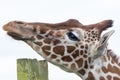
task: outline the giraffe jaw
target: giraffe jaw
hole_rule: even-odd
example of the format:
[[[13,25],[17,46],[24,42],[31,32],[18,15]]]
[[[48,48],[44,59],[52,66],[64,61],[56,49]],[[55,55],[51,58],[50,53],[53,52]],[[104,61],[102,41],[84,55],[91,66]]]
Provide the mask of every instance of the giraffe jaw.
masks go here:
[[[6,33],[13,38],[17,40],[24,40],[22,41],[28,40],[32,40],[33,39],[32,36],[34,35],[33,31],[28,28],[24,27],[24,24],[23,26],[21,21],[21,24],[19,24],[15,21],[11,22],[9,22],[9,23],[3,26],[3,29],[8,32]]]

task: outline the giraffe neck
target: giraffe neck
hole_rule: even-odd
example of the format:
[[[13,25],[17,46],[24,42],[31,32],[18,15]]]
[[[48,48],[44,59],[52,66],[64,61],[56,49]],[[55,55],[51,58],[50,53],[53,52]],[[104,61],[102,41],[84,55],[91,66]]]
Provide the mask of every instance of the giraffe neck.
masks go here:
[[[93,61],[93,62],[87,71],[86,70],[86,75],[82,76],[83,80],[120,80],[120,63],[116,55],[114,54],[113,53],[111,50],[108,50],[107,53],[104,54],[104,55],[97,59]]]

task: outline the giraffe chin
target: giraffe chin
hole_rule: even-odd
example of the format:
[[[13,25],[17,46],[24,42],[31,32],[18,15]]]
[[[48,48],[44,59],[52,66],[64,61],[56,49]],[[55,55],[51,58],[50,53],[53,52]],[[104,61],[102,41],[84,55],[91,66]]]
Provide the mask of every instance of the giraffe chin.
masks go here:
[[[24,40],[22,41],[30,40],[30,38],[24,38],[20,35],[12,32],[8,32],[6,33],[14,39],[17,40]]]

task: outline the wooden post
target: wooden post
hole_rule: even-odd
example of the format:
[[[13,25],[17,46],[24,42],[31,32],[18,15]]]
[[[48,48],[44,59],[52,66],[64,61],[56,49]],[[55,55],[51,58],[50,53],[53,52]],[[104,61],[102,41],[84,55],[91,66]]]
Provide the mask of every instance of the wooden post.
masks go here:
[[[48,66],[47,61],[43,60],[41,61],[36,60],[38,59],[18,59],[17,62],[17,80],[48,80]]]

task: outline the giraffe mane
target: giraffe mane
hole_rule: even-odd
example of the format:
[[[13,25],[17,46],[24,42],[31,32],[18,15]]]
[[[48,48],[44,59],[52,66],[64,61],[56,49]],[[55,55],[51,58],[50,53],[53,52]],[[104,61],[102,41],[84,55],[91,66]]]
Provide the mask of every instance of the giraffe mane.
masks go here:
[[[118,56],[115,54],[114,53],[110,48],[108,51],[108,52],[115,62],[120,66],[120,56]]]

